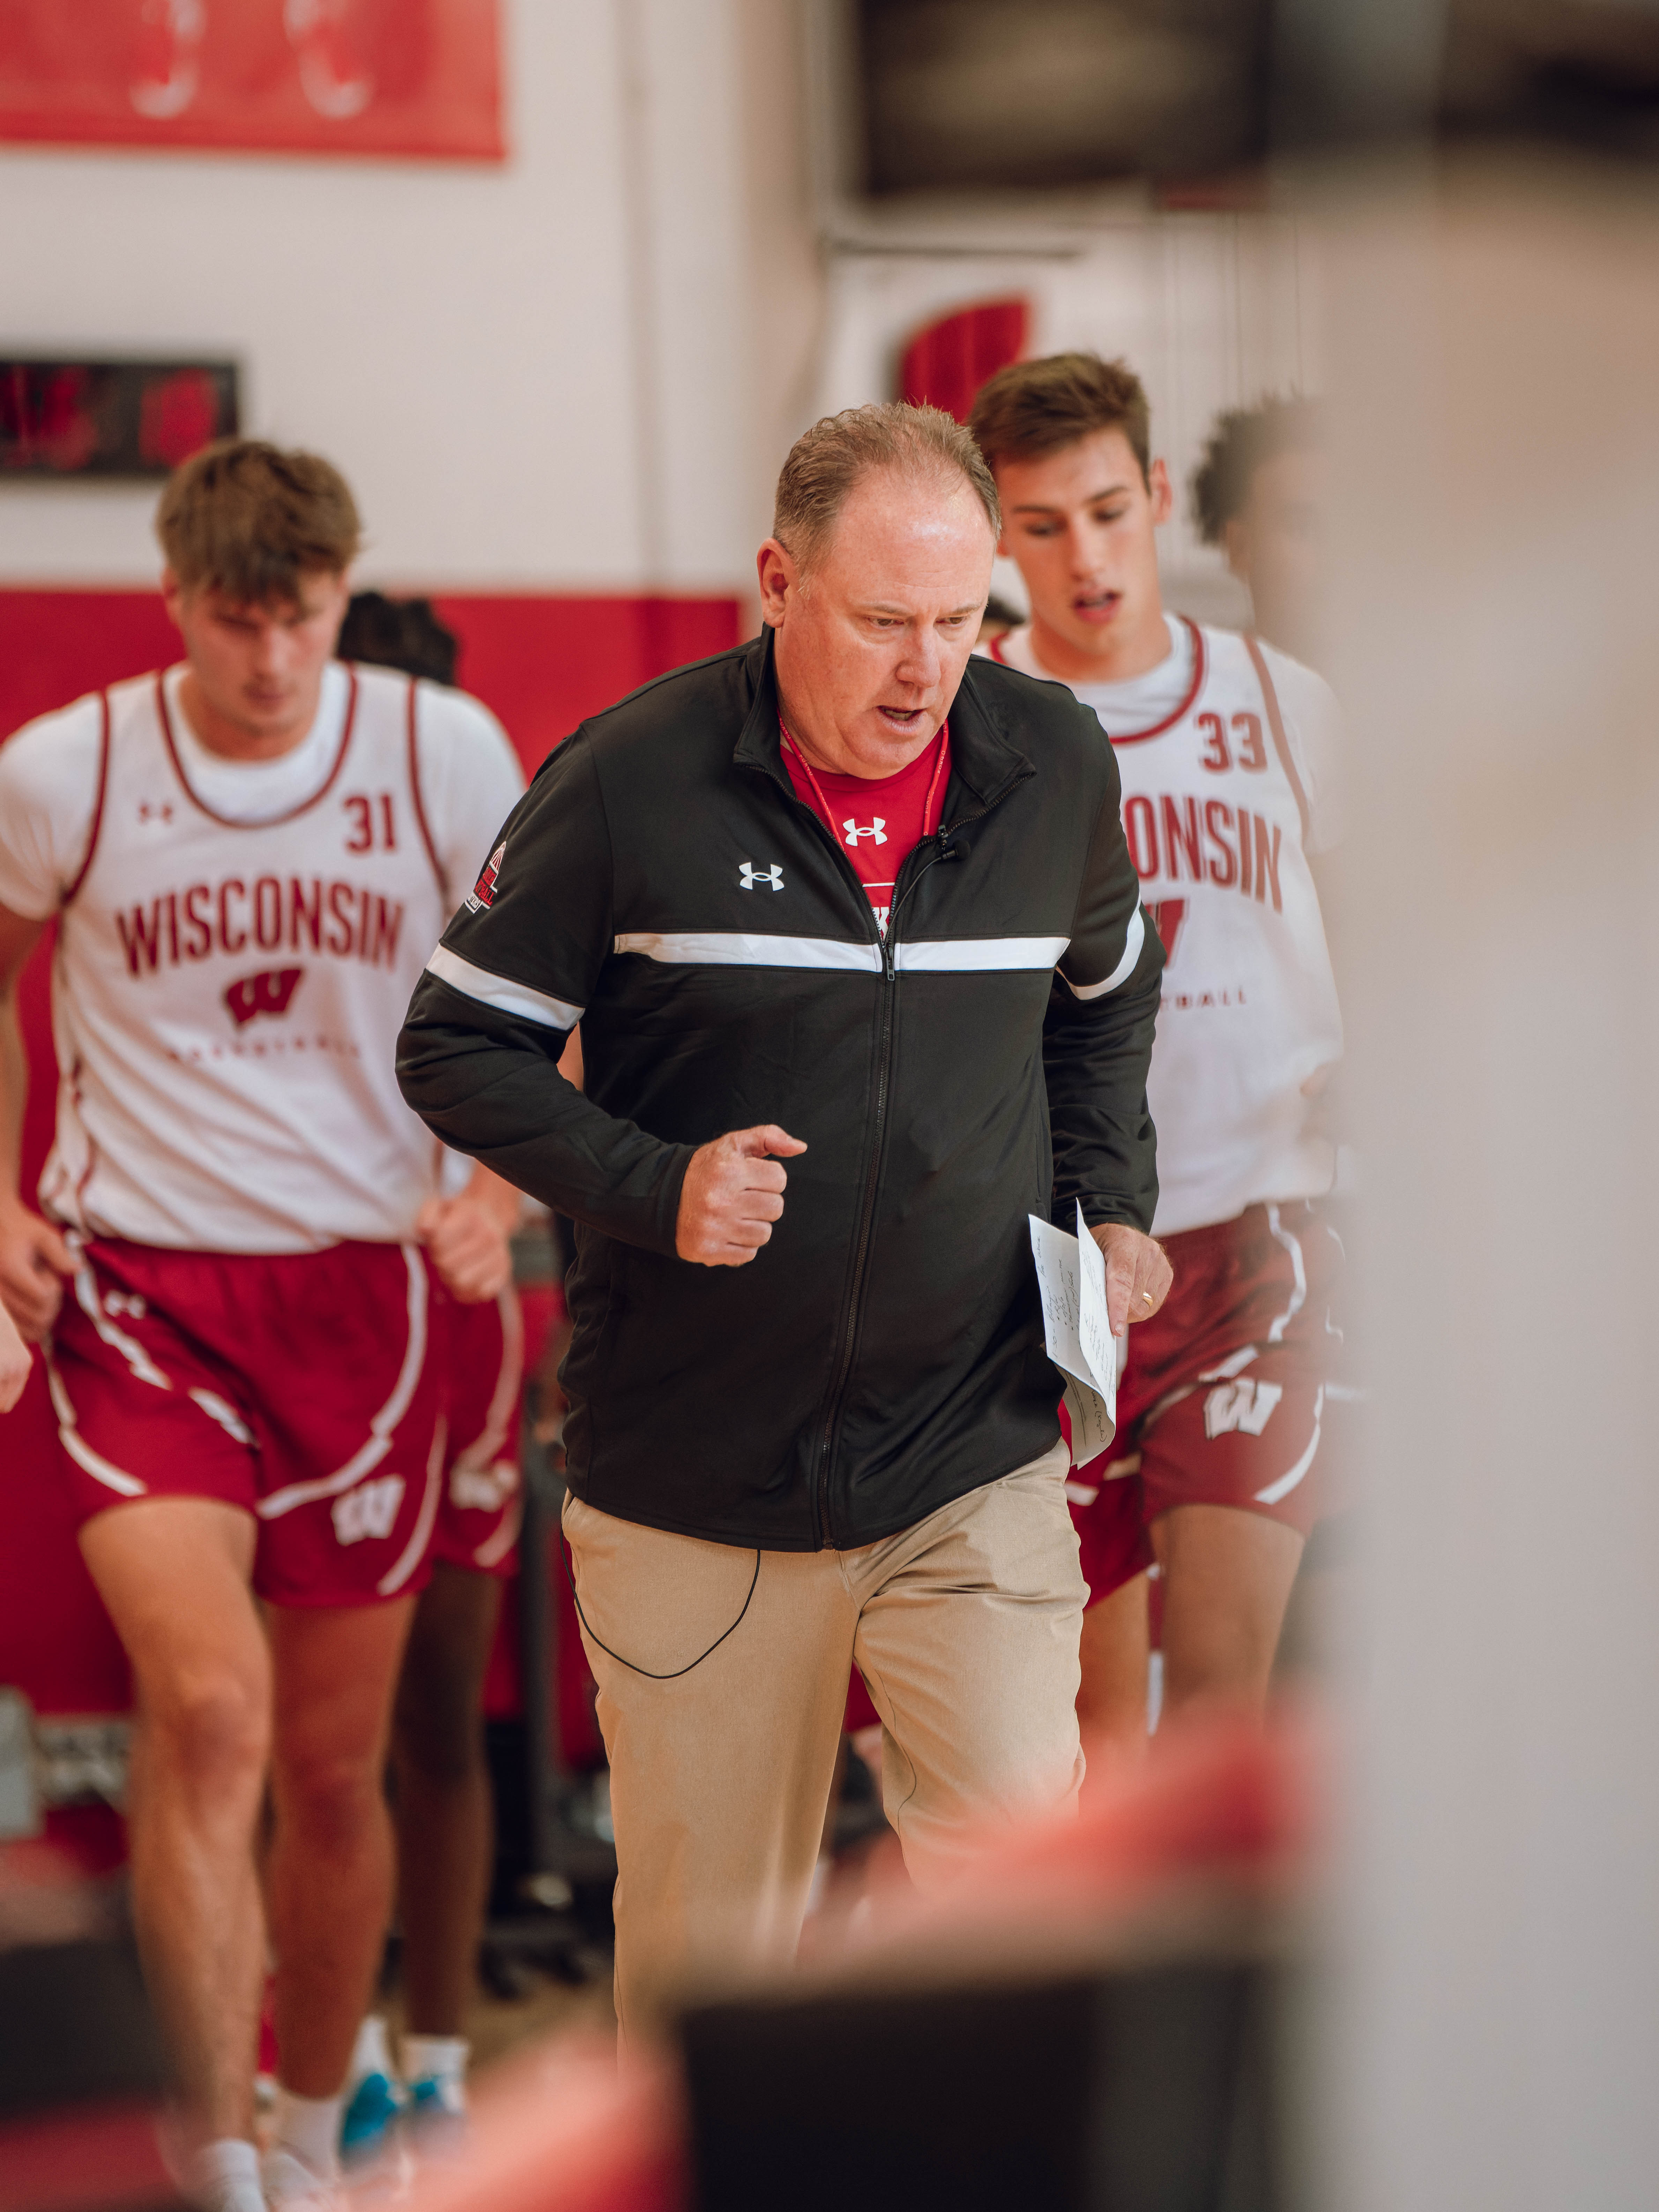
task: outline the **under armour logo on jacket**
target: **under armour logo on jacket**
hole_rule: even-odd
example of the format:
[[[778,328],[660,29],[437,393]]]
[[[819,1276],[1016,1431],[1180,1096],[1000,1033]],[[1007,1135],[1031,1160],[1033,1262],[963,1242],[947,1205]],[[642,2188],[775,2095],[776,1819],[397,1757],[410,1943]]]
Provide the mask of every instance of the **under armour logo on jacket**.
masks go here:
[[[875,817],[872,826],[858,826],[850,817],[843,822],[847,846],[855,848],[860,838],[869,837],[878,845],[883,845],[888,842],[885,831],[885,817]]]
[[[785,887],[781,864],[773,864],[764,869],[757,869],[751,862],[744,861],[740,866],[740,887],[749,891],[762,886],[781,892]]]

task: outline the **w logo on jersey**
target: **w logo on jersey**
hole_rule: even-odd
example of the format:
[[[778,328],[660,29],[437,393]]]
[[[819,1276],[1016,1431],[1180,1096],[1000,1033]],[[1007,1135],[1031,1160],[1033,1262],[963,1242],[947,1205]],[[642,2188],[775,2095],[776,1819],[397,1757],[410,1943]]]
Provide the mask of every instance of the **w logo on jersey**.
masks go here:
[[[1265,1381],[1239,1378],[1224,1382],[1206,1395],[1204,1409],[1206,1436],[1211,1440],[1232,1431],[1260,1437],[1283,1395],[1283,1386]]]
[[[239,1030],[260,1015],[280,1017],[286,1014],[304,971],[298,967],[262,971],[235,980],[222,993],[223,1002]]]
[[[1187,910],[1187,901],[1183,899],[1166,899],[1148,904],[1147,909],[1163,945],[1167,963],[1173,964],[1179,937]]]
[[[370,1538],[383,1540],[392,1534],[405,1489],[404,1477],[393,1475],[362,1483],[337,1499],[331,1510],[337,1540],[343,1547]]]
[[[848,847],[855,848],[860,838],[869,838],[878,846],[887,842],[884,817],[875,817],[872,825],[860,826],[850,817],[844,820],[845,842]]]
[[[505,845],[503,841],[494,851],[465,903],[471,911],[476,912],[493,906],[500,870],[504,860]]]

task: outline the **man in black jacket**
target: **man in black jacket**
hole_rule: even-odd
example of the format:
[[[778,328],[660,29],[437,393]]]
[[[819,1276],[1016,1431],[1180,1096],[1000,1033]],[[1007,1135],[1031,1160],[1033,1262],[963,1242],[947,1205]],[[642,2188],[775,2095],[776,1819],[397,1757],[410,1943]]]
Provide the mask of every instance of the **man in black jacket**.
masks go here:
[[[1083,1591],[1026,1220],[1033,1210],[1071,1224],[1079,1202],[1105,1255],[1113,1328],[1156,1311],[1170,1278],[1149,1228],[1157,1188],[1146,1084],[1163,961],[1122,837],[1113,752],[1068,691],[970,658],[1000,526],[994,487],[968,434],[937,411],[890,405],[829,418],[798,441],[780,477],[775,535],[761,551],[762,639],[658,681],[584,726],[546,763],[418,987],[399,1052],[404,1095],[443,1139],[576,1219],[565,1524],[611,1763],[617,1850],[617,2012],[631,2031],[696,1963],[788,1954],[800,1929],[852,1662],[884,1719],[884,1797],[916,1880],[944,1879],[988,1821],[1073,1801],[1083,1772],[1074,1712]],[[581,1022],[586,1094],[555,1072],[566,1034]]]

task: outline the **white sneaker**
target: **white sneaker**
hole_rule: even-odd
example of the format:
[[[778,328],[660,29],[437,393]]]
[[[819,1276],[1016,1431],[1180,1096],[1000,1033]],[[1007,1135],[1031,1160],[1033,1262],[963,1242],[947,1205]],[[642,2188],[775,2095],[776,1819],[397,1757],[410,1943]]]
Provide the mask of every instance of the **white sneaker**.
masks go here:
[[[343,2212],[344,2200],[336,2179],[319,2177],[291,2152],[280,2147],[269,2150],[261,2165],[261,2179],[266,2204],[277,2212]]]

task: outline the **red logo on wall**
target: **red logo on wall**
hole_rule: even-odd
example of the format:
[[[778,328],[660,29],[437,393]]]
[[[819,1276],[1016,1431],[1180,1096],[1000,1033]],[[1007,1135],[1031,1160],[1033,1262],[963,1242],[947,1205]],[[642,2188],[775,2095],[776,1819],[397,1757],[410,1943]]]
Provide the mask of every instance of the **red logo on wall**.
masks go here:
[[[10,0],[0,11],[0,139],[501,160],[497,0]]]
[[[280,1017],[287,1013],[304,970],[298,967],[262,971],[235,980],[223,992],[223,1001],[239,1030],[260,1015]]]

